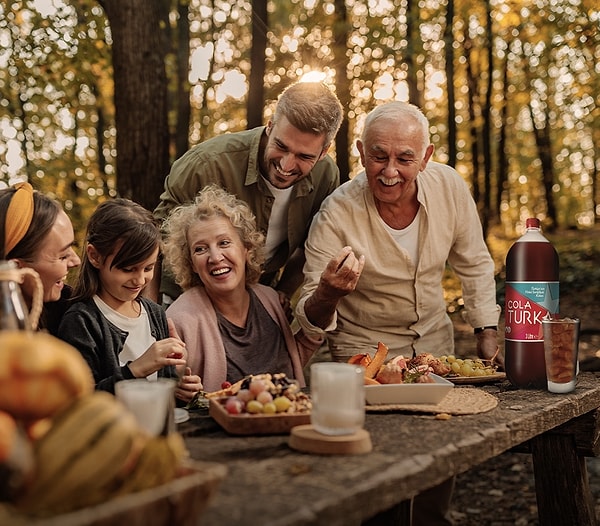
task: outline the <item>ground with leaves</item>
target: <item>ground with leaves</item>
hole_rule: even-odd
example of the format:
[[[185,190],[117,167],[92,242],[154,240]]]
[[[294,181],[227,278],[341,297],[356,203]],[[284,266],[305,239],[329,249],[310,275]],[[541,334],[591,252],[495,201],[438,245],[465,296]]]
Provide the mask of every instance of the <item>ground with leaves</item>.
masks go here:
[[[532,463],[529,454],[505,453],[478,468],[458,476],[453,499],[452,516],[455,526],[529,526],[538,524]],[[580,356],[583,367],[594,370],[600,370],[600,323],[596,303],[600,298],[600,227],[586,232],[569,231],[558,233],[551,238],[557,248],[561,263],[561,312],[580,318],[583,333],[580,344]],[[462,322],[459,315],[455,315],[453,319],[455,323],[457,354],[470,355],[474,350],[474,341],[471,328]],[[600,459],[586,459],[592,494],[596,502],[597,515],[600,519]]]

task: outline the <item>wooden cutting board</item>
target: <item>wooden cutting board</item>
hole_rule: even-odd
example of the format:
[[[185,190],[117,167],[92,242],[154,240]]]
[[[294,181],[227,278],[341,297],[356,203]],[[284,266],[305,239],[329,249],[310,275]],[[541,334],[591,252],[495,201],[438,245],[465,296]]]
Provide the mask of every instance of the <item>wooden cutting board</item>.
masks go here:
[[[226,410],[221,400],[217,398],[209,400],[209,415],[230,434],[239,435],[254,435],[287,434],[295,426],[306,424],[310,423],[310,412],[287,414],[289,413],[271,414],[254,414],[244,413],[237,415],[230,415]]]

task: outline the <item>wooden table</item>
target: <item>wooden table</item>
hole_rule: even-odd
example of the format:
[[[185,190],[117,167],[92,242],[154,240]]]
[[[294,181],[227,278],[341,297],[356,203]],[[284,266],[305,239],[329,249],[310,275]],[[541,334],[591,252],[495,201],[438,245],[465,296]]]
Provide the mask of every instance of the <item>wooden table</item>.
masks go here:
[[[322,456],[293,451],[287,444],[288,436],[260,436],[244,437],[227,435],[204,411],[193,415],[189,422],[179,426],[194,459],[227,464],[229,474],[200,521],[203,526],[226,526],[256,524],[275,526],[314,525],[358,525],[370,519],[371,523],[386,524],[389,517],[407,509],[406,503],[415,495],[506,451],[514,448],[533,454],[540,525],[595,525],[594,508],[590,495],[584,456],[595,455],[600,451],[598,418],[600,403],[600,378],[594,373],[580,373],[576,392],[565,395],[552,394],[542,390],[519,390],[512,388],[508,382],[478,387],[498,397],[499,405],[489,412],[440,420],[431,415],[403,413],[367,413],[365,428],[370,432],[374,450],[366,455]]]

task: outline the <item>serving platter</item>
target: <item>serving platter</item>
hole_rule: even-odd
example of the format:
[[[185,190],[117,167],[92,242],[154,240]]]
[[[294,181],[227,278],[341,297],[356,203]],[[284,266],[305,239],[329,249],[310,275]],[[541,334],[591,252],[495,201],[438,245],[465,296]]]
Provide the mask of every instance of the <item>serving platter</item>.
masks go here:
[[[294,413],[262,414],[257,414],[243,413],[236,415],[232,415],[227,412],[224,406],[224,402],[227,397],[209,399],[209,415],[227,432],[234,435],[261,435],[286,434],[290,432],[293,427],[310,423],[310,412]]]
[[[471,376],[446,376],[445,378],[449,381],[456,385],[488,384],[497,382],[502,381],[506,379],[506,372],[497,372],[489,375]]]
[[[392,404],[437,404],[442,401],[447,394],[453,389],[454,384],[446,379],[434,374],[430,374],[430,377],[434,379],[435,383],[405,383],[391,384],[369,385],[365,385],[365,397],[367,405]]]

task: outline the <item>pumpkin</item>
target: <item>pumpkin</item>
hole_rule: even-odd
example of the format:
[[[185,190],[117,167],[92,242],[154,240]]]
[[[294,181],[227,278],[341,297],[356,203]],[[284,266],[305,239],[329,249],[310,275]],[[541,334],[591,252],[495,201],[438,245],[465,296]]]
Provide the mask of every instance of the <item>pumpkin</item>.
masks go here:
[[[50,417],[64,409],[78,398],[94,391],[94,382],[92,374],[87,363],[76,349],[65,342],[46,333],[39,332],[33,333],[22,331],[0,331],[0,410],[8,412],[16,419],[31,422]]]
[[[33,470],[33,457],[31,445],[22,429],[10,414],[0,411],[0,501],[9,500],[17,493],[29,478]]]
[[[9,457],[14,445],[17,431],[17,424],[13,417],[7,413],[0,411],[0,463],[5,463]]]
[[[30,484],[21,493],[15,503],[19,510],[30,516],[44,516],[62,513],[104,502],[113,496],[136,464],[149,438],[138,424],[134,416],[111,394],[101,391],[96,391],[80,398],[55,417],[49,430],[35,442],[33,447],[36,469]]]

